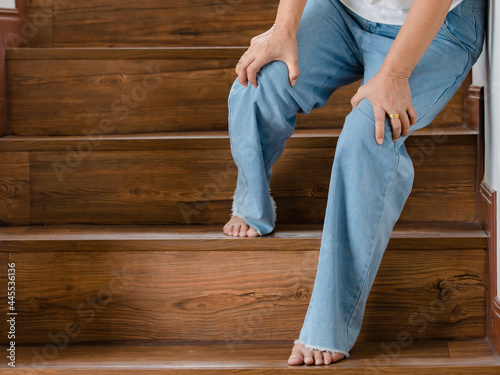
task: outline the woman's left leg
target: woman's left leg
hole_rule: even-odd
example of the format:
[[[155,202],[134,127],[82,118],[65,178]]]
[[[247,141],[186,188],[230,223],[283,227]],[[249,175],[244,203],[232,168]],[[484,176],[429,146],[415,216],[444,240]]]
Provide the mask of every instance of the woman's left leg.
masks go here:
[[[386,120],[384,145],[378,145],[375,141],[373,108],[368,100],[363,100],[347,117],[337,147],[332,171],[328,201],[317,273],[311,300],[299,338],[300,349],[294,349],[295,358],[289,360],[294,364],[300,364],[296,357],[302,357],[306,363],[311,363],[311,357],[315,358],[317,364],[323,363],[317,352],[323,351],[348,355],[359,334],[367,298],[395,223],[411,190],[413,178],[413,165],[404,145],[405,137],[393,143],[390,122]],[[460,87],[481,50],[484,30],[484,6],[486,2],[482,0],[466,0],[449,14],[444,25],[413,73],[410,79],[413,103],[418,115],[418,121],[412,128],[412,132],[429,124],[444,107]],[[379,69],[398,31],[398,27],[374,23],[360,18],[358,22],[363,26],[365,32],[359,39],[365,67],[364,82],[368,81]]]

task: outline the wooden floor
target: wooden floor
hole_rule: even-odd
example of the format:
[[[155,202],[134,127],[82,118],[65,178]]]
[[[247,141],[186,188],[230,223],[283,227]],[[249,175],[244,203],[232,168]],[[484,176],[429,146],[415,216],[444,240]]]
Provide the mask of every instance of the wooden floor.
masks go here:
[[[309,373],[318,375],[335,373],[344,374],[462,374],[472,375],[500,373],[500,358],[493,353],[488,343],[483,339],[462,341],[432,341],[422,342],[416,341],[403,348],[394,342],[360,342],[352,349],[350,358],[328,366],[287,366],[287,359],[290,353],[291,342],[236,344],[227,345],[223,342],[212,344],[178,344],[110,345],[69,346],[58,349],[54,346],[17,348],[16,369],[9,371],[4,359],[0,372],[4,374],[19,374],[21,369],[30,369],[29,373],[44,374],[172,374],[266,374]]]

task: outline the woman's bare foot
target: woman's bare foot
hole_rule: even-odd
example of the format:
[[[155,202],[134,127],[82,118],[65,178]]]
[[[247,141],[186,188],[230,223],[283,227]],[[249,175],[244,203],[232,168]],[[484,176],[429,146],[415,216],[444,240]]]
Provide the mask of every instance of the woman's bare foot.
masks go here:
[[[343,354],[309,350],[302,344],[297,344],[292,348],[292,353],[288,360],[288,365],[300,365],[304,364],[309,365],[328,365],[335,362],[339,361],[345,357]]]
[[[252,227],[247,224],[241,217],[233,216],[225,225],[223,229],[224,233],[229,236],[240,237],[255,237],[259,236],[258,232]]]

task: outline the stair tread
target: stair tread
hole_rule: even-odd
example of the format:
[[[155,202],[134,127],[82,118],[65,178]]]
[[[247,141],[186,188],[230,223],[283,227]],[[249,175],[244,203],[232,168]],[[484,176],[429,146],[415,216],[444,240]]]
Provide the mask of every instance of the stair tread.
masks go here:
[[[93,142],[95,148],[102,150],[126,147],[127,148],[149,148],[164,147],[184,149],[189,148],[229,148],[229,135],[227,131],[206,131],[204,132],[174,132],[127,134],[100,134],[91,139],[88,135],[75,136],[21,136],[11,135],[0,137],[0,150],[5,151],[38,150],[66,150],[67,146],[75,147],[81,142]],[[341,132],[341,129],[297,129],[287,143],[287,147],[298,148],[333,147]],[[454,137],[476,135],[477,131],[464,126],[443,128],[424,128],[416,131],[411,137],[420,136],[447,136]]]
[[[371,373],[400,374],[402,370],[407,374],[431,374],[448,373],[452,368],[455,374],[470,374],[473,369],[475,374],[495,374],[500,368],[500,358],[492,351],[486,339],[456,340],[415,341],[407,347],[400,347],[401,353],[385,353],[380,342],[358,342],[351,352],[351,357],[336,364],[320,367],[288,366],[287,361],[291,346],[290,342],[215,343],[188,343],[109,345],[71,345],[59,350],[55,358],[49,360],[42,357],[43,347],[21,346],[16,347],[16,362],[17,372],[21,368],[31,367],[42,370],[44,374],[61,374],[67,371],[80,374],[98,371],[126,370],[127,374],[146,373],[158,373],[169,370],[168,374],[177,373],[226,373],[279,374],[298,371],[317,374],[326,374],[334,370],[343,374],[362,374]],[[6,367],[5,361],[2,367]]]
[[[9,244],[15,247],[5,246],[2,251],[17,249],[16,244],[27,251],[44,251],[70,250],[75,243],[81,243],[87,251],[115,250],[120,251],[140,250],[155,251],[182,250],[186,251],[205,250],[247,251],[268,250],[315,251],[319,249],[322,230],[322,224],[278,224],[276,230],[271,234],[261,238],[236,238],[223,235],[221,225],[64,225],[44,226],[0,227],[0,243]],[[486,247],[487,235],[477,222],[426,222],[410,223],[406,222],[397,224],[392,234],[388,249],[427,249],[431,248],[468,249],[480,249]],[[31,242],[32,246],[25,247]]]

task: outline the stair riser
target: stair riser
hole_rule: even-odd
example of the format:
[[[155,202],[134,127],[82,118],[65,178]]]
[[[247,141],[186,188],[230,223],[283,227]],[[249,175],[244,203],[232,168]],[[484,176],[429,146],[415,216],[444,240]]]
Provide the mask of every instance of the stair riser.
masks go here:
[[[92,131],[104,122],[107,134],[145,133],[149,132],[227,130],[227,97],[235,76],[234,69],[237,59],[138,59],[81,60],[69,59],[65,60],[11,60],[7,63],[9,112],[11,129],[16,135],[82,135]],[[341,128],[345,117],[351,108],[350,100],[359,85],[357,83],[337,91],[325,107],[307,116],[299,116],[297,128]],[[463,123],[463,94],[460,90],[432,126],[447,127]]]
[[[67,147],[68,151],[24,152],[6,152],[3,159],[7,168],[3,170],[1,178],[6,188],[1,191],[5,201],[0,212],[0,217],[4,225],[87,223],[85,224],[221,224],[228,220],[237,172],[232,160],[227,140],[221,140],[223,149],[192,150],[99,151],[99,147],[105,147],[105,141],[93,147],[91,141]],[[474,136],[449,137],[445,140],[426,136],[418,136],[408,140],[408,152],[414,157],[416,175],[413,189],[400,221],[473,221],[475,217],[475,165]],[[334,152],[333,148],[302,148],[288,147],[275,166],[271,189],[278,206],[278,219],[280,223],[322,222],[326,205],[330,171]]]
[[[291,340],[297,338],[305,314],[312,289],[318,255],[318,251],[177,251],[151,252],[146,249],[133,252],[22,252],[9,253],[9,262],[16,263],[16,273],[23,276],[16,280],[16,308],[18,312],[16,343],[45,343],[59,339],[74,342],[120,340],[223,340],[229,347],[233,342],[244,340]],[[413,339],[467,338],[482,337],[485,333],[485,319],[486,283],[485,279],[486,255],[484,250],[404,250],[390,249],[386,253],[368,302],[360,340],[395,340],[406,332]],[[213,248],[207,241],[207,249]]]
[[[63,1],[53,0],[54,6],[44,6],[47,1],[29,6],[28,15],[37,32],[31,36],[31,46],[56,47],[81,46],[90,47],[137,46],[219,46],[248,45],[252,37],[270,28],[275,18],[278,1],[209,0],[175,1],[150,0],[141,2],[123,1],[85,1],[81,0]],[[44,14],[44,20],[40,19],[40,14]],[[78,30],[73,26],[79,24]]]

